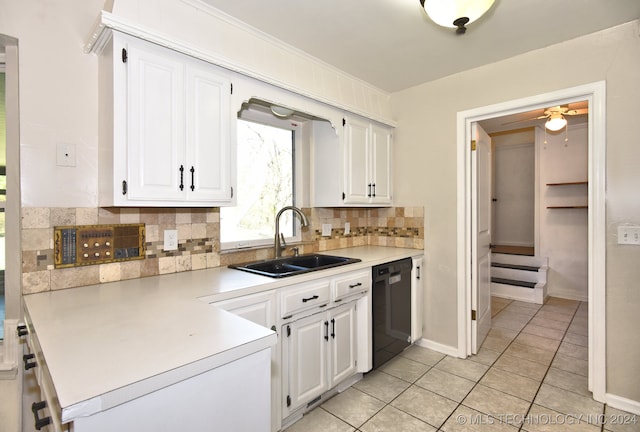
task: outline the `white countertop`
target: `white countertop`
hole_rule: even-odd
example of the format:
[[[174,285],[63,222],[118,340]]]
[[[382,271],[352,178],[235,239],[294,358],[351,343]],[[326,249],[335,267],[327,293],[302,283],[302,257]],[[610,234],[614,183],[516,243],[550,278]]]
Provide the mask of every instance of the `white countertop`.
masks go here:
[[[91,414],[180,381],[275,344],[277,335],[272,331],[208,304],[226,299],[273,289],[422,254],[421,250],[385,247],[366,246],[330,251],[326,254],[360,258],[361,262],[286,278],[274,279],[224,267],[157,276],[28,295],[24,296],[25,311],[32,324],[43,352],[62,410],[62,422],[68,422],[79,416]]]

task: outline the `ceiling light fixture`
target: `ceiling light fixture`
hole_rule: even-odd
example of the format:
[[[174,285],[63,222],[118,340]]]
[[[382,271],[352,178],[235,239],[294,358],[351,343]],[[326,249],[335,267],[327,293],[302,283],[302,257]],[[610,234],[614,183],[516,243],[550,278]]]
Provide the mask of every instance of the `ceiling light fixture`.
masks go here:
[[[465,26],[477,20],[489,10],[493,4],[495,0],[419,0],[422,6],[430,18],[437,24],[445,27],[456,28],[456,34],[463,34],[467,31]]]
[[[567,125],[567,121],[562,114],[558,112],[555,112],[550,115],[548,119],[545,123],[545,129],[552,131],[559,131]]]
[[[288,108],[280,106],[275,105],[271,105],[270,109],[272,113],[276,116],[280,118],[287,118],[291,116],[294,112],[294,111]]]

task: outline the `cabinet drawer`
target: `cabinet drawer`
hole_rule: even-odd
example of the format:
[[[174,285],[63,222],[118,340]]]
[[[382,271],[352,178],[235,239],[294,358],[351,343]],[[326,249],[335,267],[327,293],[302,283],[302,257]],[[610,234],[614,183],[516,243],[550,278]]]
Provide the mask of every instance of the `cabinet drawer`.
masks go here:
[[[281,315],[284,318],[290,317],[291,315],[323,305],[329,304],[330,296],[330,285],[329,281],[318,281],[318,282],[307,284],[288,290],[282,294]]]
[[[368,291],[371,287],[371,275],[370,271],[361,271],[363,272],[353,273],[345,276],[345,277],[336,279],[333,290],[333,301],[339,301],[345,298]]]

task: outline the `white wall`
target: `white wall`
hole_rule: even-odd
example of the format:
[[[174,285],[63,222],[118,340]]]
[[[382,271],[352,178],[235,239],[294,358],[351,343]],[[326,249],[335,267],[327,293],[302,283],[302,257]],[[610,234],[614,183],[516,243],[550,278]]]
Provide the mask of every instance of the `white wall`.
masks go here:
[[[98,132],[97,99],[97,58],[83,53],[82,47],[103,4],[102,0],[71,1],[21,2],[0,0],[0,33],[17,38],[19,49],[20,133],[22,200],[24,206],[92,207],[97,205],[97,136]],[[77,167],[56,167],[56,147],[59,142],[76,145]]]
[[[540,249],[536,254],[549,258],[549,265],[547,289],[549,295],[585,301],[588,299],[588,213],[586,208],[550,209],[550,206],[572,206],[587,205],[588,185],[572,185],[548,186],[549,183],[580,182],[588,181],[588,129],[586,124],[567,127],[567,135],[563,132],[552,134],[539,130],[536,138],[540,147],[539,169],[540,173],[540,204],[538,209],[540,221]],[[569,139],[565,143],[565,136]]]
[[[640,248],[616,245],[617,225],[624,222],[640,223],[640,204],[637,189],[640,179],[640,148],[637,144],[637,114],[640,110],[640,42],[638,21],[630,23],[411,88],[392,95],[393,110],[398,122],[395,137],[396,150],[395,161],[395,188],[398,204],[425,205],[425,252],[426,258],[425,337],[449,346],[457,346],[457,283],[456,194],[456,116],[458,112],[599,81],[606,80],[607,147],[606,200],[607,227],[607,392],[640,402],[640,376],[637,372],[640,361],[640,341],[635,330],[640,328],[640,293],[637,282],[640,278]],[[550,68],[564,73],[549,73]]]

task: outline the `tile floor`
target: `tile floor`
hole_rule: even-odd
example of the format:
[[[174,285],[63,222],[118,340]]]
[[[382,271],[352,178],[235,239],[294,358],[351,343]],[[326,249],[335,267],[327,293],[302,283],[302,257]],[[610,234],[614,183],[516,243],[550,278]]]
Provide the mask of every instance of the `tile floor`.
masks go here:
[[[492,302],[493,323],[492,328],[477,355],[466,359],[458,359],[415,345],[378,369],[367,374],[362,380],[305,415],[301,420],[288,428],[286,432],[365,432],[464,431],[611,431],[615,432],[640,431],[640,416],[623,412],[594,401],[587,389],[587,303],[551,297],[544,306],[496,298]],[[617,420],[624,425],[611,424]]]

